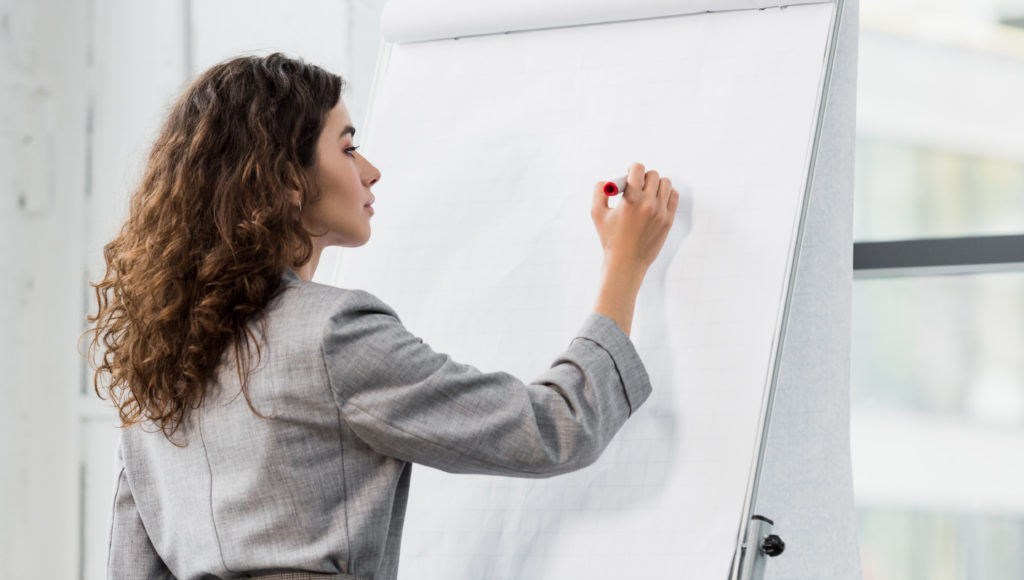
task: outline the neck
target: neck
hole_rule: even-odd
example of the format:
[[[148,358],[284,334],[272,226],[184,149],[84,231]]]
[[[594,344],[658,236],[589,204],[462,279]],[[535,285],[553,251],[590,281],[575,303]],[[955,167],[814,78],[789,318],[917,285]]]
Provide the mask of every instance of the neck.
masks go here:
[[[316,239],[314,239],[312,251],[309,260],[300,266],[292,268],[302,281],[311,281],[320,259],[324,246],[320,245]]]

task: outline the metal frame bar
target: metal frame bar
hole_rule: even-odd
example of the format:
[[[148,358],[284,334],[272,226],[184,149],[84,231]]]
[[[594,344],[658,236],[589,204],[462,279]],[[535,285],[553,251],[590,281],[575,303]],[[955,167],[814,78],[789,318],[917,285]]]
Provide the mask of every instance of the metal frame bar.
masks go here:
[[[803,185],[803,196],[800,206],[788,269],[782,312],[777,330],[777,342],[773,347],[772,360],[758,428],[758,439],[740,525],[739,538],[730,575],[730,580],[738,580],[743,577],[760,579],[764,569],[764,556],[754,546],[751,536],[758,528],[750,525],[756,508],[774,407],[776,393],[790,318],[790,308],[793,300],[805,225],[812,196],[816,188],[814,180],[819,146],[821,141],[842,25],[846,0],[835,0],[833,8],[821,79],[818,92],[811,145],[806,162],[806,172]],[[751,575],[755,568],[759,574],[755,577]]]

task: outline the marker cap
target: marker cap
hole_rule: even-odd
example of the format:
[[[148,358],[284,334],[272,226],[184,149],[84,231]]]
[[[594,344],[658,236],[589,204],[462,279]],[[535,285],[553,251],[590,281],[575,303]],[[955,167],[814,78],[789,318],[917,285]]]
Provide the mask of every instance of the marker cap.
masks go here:
[[[624,191],[626,187],[626,176],[621,176],[619,178],[606,182],[603,189],[604,193],[609,196],[614,196]]]

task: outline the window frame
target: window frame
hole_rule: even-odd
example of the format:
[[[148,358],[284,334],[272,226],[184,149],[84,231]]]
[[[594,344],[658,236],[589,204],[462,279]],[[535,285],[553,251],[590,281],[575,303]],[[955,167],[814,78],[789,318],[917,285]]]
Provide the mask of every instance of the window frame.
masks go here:
[[[908,276],[936,276],[954,274],[969,274],[1024,270],[1024,235],[974,236],[916,239],[888,241],[854,242],[853,263],[854,279]]]

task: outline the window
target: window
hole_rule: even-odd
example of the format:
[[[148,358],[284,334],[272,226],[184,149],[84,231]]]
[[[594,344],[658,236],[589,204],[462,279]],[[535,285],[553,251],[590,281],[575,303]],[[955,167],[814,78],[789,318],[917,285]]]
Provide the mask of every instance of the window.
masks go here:
[[[1016,579],[1024,577],[1024,438],[1024,117],[1017,106],[1024,98],[1024,3],[989,0],[922,2],[911,0],[863,0],[861,10],[856,191],[851,440],[863,571],[866,580],[915,579]]]

